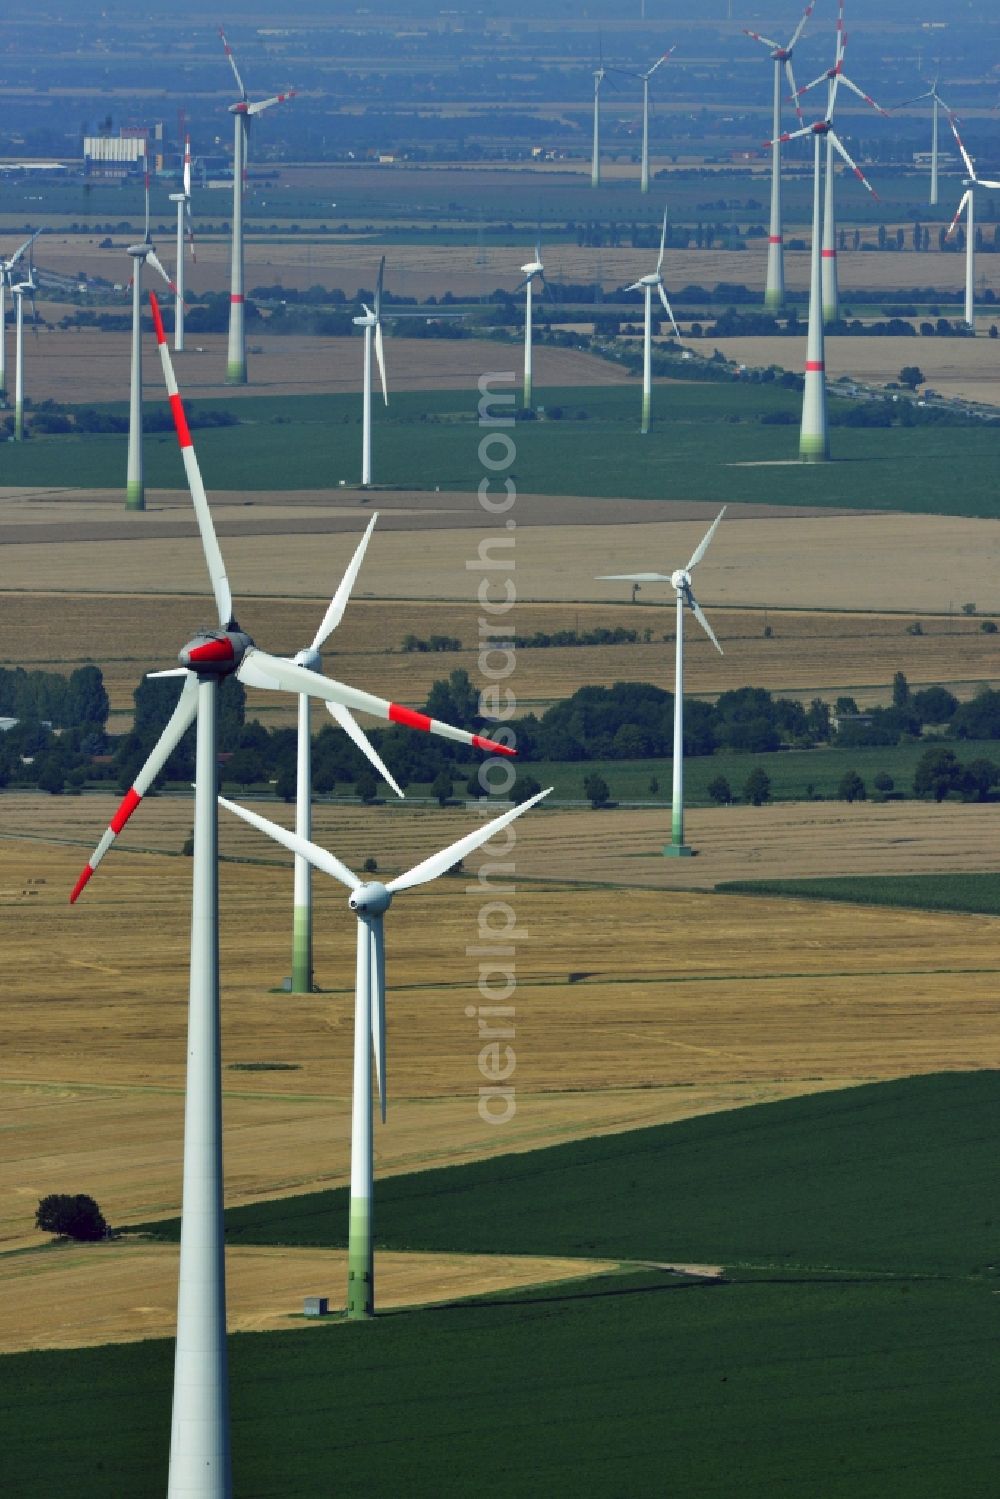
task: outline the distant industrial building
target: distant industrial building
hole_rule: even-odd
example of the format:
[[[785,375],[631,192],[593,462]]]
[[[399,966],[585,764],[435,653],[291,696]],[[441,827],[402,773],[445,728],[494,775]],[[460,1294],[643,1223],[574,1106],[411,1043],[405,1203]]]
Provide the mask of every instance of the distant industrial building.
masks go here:
[[[84,171],[86,176],[108,180],[120,179],[150,170],[159,173],[163,168],[164,125],[161,121],[151,127],[121,126],[117,136],[105,133],[97,135],[85,135],[83,142]]]

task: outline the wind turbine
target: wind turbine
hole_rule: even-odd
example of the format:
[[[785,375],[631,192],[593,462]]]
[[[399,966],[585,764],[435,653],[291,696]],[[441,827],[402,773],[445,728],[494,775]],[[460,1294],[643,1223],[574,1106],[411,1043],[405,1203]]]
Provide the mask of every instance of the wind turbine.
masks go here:
[[[676,598],[676,622],[672,773],[673,777],[672,802],[672,828],[671,843],[663,848],[664,855],[675,857],[691,856],[693,850],[684,843],[683,771],[683,637],[685,605],[689,607],[700,625],[721,655],[722,648],[693,593],[691,574],[704,555],[727,507],[723,507],[696,548],[685,568],[676,570],[670,575],[653,572],[624,575],[603,575],[603,580],[628,581],[633,583],[656,582],[669,582],[674,589]]]
[[[953,115],[949,114],[949,123],[969,176],[963,180],[964,192],[947,233],[947,238],[954,234],[963,210],[966,209],[966,262],[965,321],[971,329],[975,330],[975,192],[977,188],[1000,189],[1000,181],[978,178],[972,161],[959,134]]]
[[[8,288],[13,289],[13,271],[15,267],[40,233],[40,229],[31,234],[8,258],[0,258],[0,400],[7,395],[6,374],[6,350],[5,333],[6,311],[6,293]]]
[[[773,72],[772,174],[768,257],[764,303],[766,309],[777,310],[784,306],[785,296],[781,194],[781,144],[785,138],[781,134],[781,78],[783,70],[793,96],[796,92],[792,63],[794,50],[815,7],[815,0],[810,1],[788,43],[784,46],[751,30],[744,30],[744,34],[771,49]],[[802,110],[797,109],[798,117],[802,120]]]
[[[640,189],[642,193],[649,193],[649,81],[660,66],[669,59],[675,49],[676,44],[657,59],[647,71],[638,75],[642,82],[643,89],[642,139]]]
[[[185,679],[174,712],[75,885],[69,900],[74,903],[189,727],[197,721],[193,880],[181,1242],[168,1499],[226,1499],[231,1492],[225,1302],[218,929],[217,782],[217,701],[220,682],[231,674],[247,686],[312,696],[506,754],[512,751],[325,677],[297,663],[261,651],[235,621],[230,588],[176,382],[156,295],[150,297],[164,377],[218,612],[218,629],[201,631],[179,652],[180,667],[157,674]]]
[[[664,255],[667,224],[667,208],[664,212],[659,253],[655,272],[648,274],[627,288],[628,291],[639,290],[644,291],[644,342],[641,434],[648,434],[650,425],[651,389],[652,294],[655,287],[679,340],[680,334],[664,289],[661,271]]]
[[[134,260],[131,280],[132,306],[130,405],[127,468],[126,509],[140,511],[145,509],[142,407],[142,335],[141,322],[142,310],[143,266],[149,262],[177,297],[178,290],[155,254],[150,235],[150,181],[148,169],[144,175],[145,203],[145,231],[143,241],[128,247],[127,253]]]
[[[937,87],[941,74],[937,74],[929,90],[921,95],[892,106],[893,111],[908,107],[928,99],[932,100],[932,134],[929,205],[937,205],[939,198],[939,114],[941,107],[950,118],[953,113],[939,94]]]
[[[833,137],[828,133],[826,156],[825,200],[822,253],[822,291],[823,315],[826,323],[835,323],[839,317],[839,289],[837,269],[834,151]],[[888,112],[879,105],[843,72],[843,68],[847,39],[843,24],[844,0],[840,0],[838,14],[835,65],[798,91],[800,97],[825,81],[828,89],[826,118],[829,123],[833,119],[838,85],[842,84],[852,91],[880,115],[887,116]]]
[[[828,139],[865,187],[877,199],[877,193],[848,153],[832,127],[831,119],[840,75],[834,79],[826,116],[812,125],[782,137],[783,141],[812,135],[814,139],[814,192],[809,314],[800,442],[800,457],[803,462],[823,462],[829,460],[825,371],[825,348],[821,246],[821,211],[822,145],[824,138]]]
[[[603,51],[601,50],[598,67],[593,74],[594,87],[593,106],[593,124],[592,167],[591,182],[592,188],[599,188],[601,181],[600,145],[600,90],[607,73],[603,63]]]
[[[520,268],[526,277],[515,289],[515,294],[524,288],[526,294],[525,313],[525,330],[523,404],[525,409],[531,409],[532,402],[533,280],[537,276],[543,288],[547,285],[544,274],[544,267],[541,257],[540,244],[536,243],[535,260],[525,264]]]
[[[170,201],[177,203],[176,285],[174,332],[174,348],[178,353],[184,350],[184,321],[185,305],[184,300],[185,266],[184,258],[185,240],[190,248],[192,263],[195,259],[191,206],[191,166],[190,137],[186,135],[184,149],[182,191],[170,195]]]
[[[385,371],[381,317],[381,305],[385,260],[383,255],[380,264],[372,309],[362,302],[364,310],[363,315],[353,318],[354,324],[364,329],[362,487],[371,485],[372,372],[372,348],[373,342],[379,370],[385,405],[389,406]]]
[[[240,99],[228,108],[234,116],[233,210],[230,312],[226,382],[230,384],[247,384],[247,370],[244,318],[244,254],[243,209],[249,128],[251,120],[273,106],[295,97],[296,90],[289,90],[261,101],[250,103],[234,55],[221,27],[220,35],[240,93]]]
[[[350,890],[349,906],[357,918],[357,943],[347,1304],[347,1316],[352,1319],[369,1319],[375,1312],[372,1207],[374,1187],[373,1146],[372,1050],[383,1124],[386,1116],[386,1015],[383,917],[397,893],[434,881],[549,794],[549,787],[386,883],[361,880],[333,854],[238,805],[220,798],[222,806],[344,885]]]
[[[311,867],[306,859],[296,855],[294,869],[293,938],[291,993],[313,993],[312,890]],[[321,670],[320,651],[341,620],[378,517],[376,512],[372,517],[309,647],[301,651],[293,658],[296,663],[317,672]],[[298,701],[296,808],[296,834],[307,841],[311,835],[311,699],[307,693],[300,693]],[[401,798],[403,792],[347,708],[328,700],[326,706],[331,715],[367,757],[381,776]]]
[[[15,401],[14,440],[20,442],[24,437],[24,377],[23,298],[26,293],[31,297],[33,318],[37,330],[37,312],[35,306],[35,294],[36,288],[33,276],[33,268],[29,259],[27,278],[24,282],[14,283],[11,288],[15,303],[16,316],[15,331]]]

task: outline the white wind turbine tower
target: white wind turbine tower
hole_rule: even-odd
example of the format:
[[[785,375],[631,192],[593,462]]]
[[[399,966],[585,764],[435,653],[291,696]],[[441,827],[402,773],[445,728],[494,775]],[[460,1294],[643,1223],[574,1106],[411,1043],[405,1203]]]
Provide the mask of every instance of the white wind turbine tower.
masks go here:
[[[929,205],[937,205],[939,198],[939,125],[940,109],[944,108],[945,114],[951,117],[953,113],[938,93],[938,85],[940,74],[937,74],[928,92],[892,106],[892,111],[903,109],[928,99],[932,100],[932,124]]]
[[[291,993],[313,993],[313,928],[311,867],[305,858],[296,855],[294,869],[293,934]],[[321,650],[340,622],[348,602],[378,516],[374,513],[310,645],[293,658],[295,663],[317,672],[321,670]],[[296,810],[296,834],[307,841],[311,836],[312,784],[311,751],[311,699],[307,693],[300,693],[298,703]],[[367,757],[381,777],[402,798],[403,792],[347,708],[329,700],[326,706],[331,715]]]
[[[230,384],[247,384],[247,371],[244,314],[244,251],[243,206],[250,120],[272,107],[294,97],[296,90],[289,90],[261,101],[250,103],[233,52],[221,27],[220,34],[241,98],[229,107],[234,119],[233,198],[232,247],[230,313],[226,382]]]
[[[354,324],[364,329],[363,407],[362,438],[362,486],[367,487],[372,483],[371,464],[372,394],[372,349],[373,343],[380,376],[385,405],[389,406],[385,371],[381,314],[381,306],[385,261],[384,255],[381,259],[375,292],[373,309],[362,303],[365,312],[353,319]]]
[[[827,135],[825,193],[822,253],[822,296],[824,321],[829,324],[839,320],[839,286],[837,268],[834,150],[833,136]],[[829,123],[833,119],[838,85],[842,84],[862,99],[878,114],[886,116],[888,112],[879,105],[843,72],[843,64],[847,41],[843,20],[844,0],[840,0],[838,14],[835,65],[798,91],[800,97],[826,81],[828,92],[826,118]]]
[[[650,79],[660,66],[667,61],[675,50],[676,44],[657,59],[647,71],[638,75],[642,82],[643,86],[642,137],[640,189],[642,193],[649,193],[649,89]]]
[[[821,216],[822,145],[826,137],[875,199],[879,196],[849,154],[832,128],[831,117],[840,75],[834,80],[827,116],[811,125],[781,138],[787,140],[812,135],[814,139],[814,191],[809,313],[800,443],[800,457],[803,462],[822,462],[829,459],[826,395],[821,240],[822,231]]]
[[[16,321],[15,326],[15,401],[14,440],[20,442],[24,437],[24,332],[23,299],[26,294],[31,297],[33,317],[37,329],[37,313],[35,307],[35,294],[36,288],[33,276],[33,268],[29,260],[27,279],[12,285],[12,292],[15,302]]]
[[[174,331],[174,348],[178,353],[184,350],[184,330],[185,241],[190,248],[193,263],[195,259],[191,204],[191,166],[190,137],[186,135],[184,146],[182,192],[170,194],[170,201],[177,203],[176,285]]]
[[[372,1052],[383,1122],[386,1116],[386,1015],[383,917],[397,893],[431,882],[442,875],[549,794],[549,787],[386,883],[361,880],[333,854],[238,805],[220,798],[221,805],[349,889],[349,905],[357,919],[357,943],[348,1266],[347,1316],[352,1319],[369,1319],[375,1312],[372,1209],[374,1191],[373,1138]]]
[[[785,296],[781,194],[781,144],[784,138],[781,134],[782,71],[785,75],[793,96],[797,93],[791,62],[794,50],[815,7],[815,0],[810,0],[789,42],[784,46],[749,29],[743,33],[771,49],[773,77],[772,170],[768,257],[764,303],[766,309],[777,310],[784,306]],[[801,121],[802,113],[799,108],[798,113]]]
[[[142,337],[141,320],[142,312],[143,268],[148,261],[177,297],[177,289],[155,254],[150,235],[150,184],[148,169],[144,177],[145,199],[145,232],[143,241],[128,247],[127,253],[134,260],[131,279],[132,305],[130,403],[127,468],[126,509],[139,511],[145,509],[142,409]]]
[[[533,304],[533,283],[536,275],[545,288],[544,266],[541,257],[540,244],[536,243],[535,260],[525,264],[520,268],[526,277],[515,289],[515,293],[523,289],[525,293],[525,336],[523,392],[523,405],[526,410],[532,407]]]
[[[6,372],[6,291],[13,288],[13,270],[40,233],[40,228],[31,235],[7,258],[0,257],[0,400],[7,395]]]
[[[719,653],[723,654],[721,646],[693,593],[691,573],[704,556],[727,507],[723,507],[692,555],[686,567],[667,574],[653,572],[624,575],[603,575],[603,579],[636,583],[653,582],[669,582],[674,589],[676,600],[675,673],[673,714],[672,799],[672,824],[671,843],[663,848],[664,855],[675,857],[691,856],[693,850],[684,843],[683,764],[683,635],[685,605],[689,608]]]
[[[593,106],[593,131],[591,184],[593,188],[599,188],[601,181],[600,142],[600,90],[607,73],[603,63],[603,56],[601,55],[598,67],[593,74],[594,87]]]
[[[676,323],[663,284],[661,272],[664,255],[667,224],[667,209],[664,213],[659,253],[655,272],[648,274],[625,290],[642,290],[644,294],[643,394],[642,401],[641,434],[648,434],[650,426],[651,396],[652,297],[655,288],[679,340],[681,335]]]
[[[948,238],[954,234],[964,208],[966,212],[966,260],[965,321],[971,329],[975,330],[975,193],[978,188],[1000,189],[1000,181],[978,178],[972,161],[959,134],[954,117],[949,114],[949,123],[969,176],[963,180],[964,192],[947,233]]]
[[[218,612],[218,629],[200,632],[179,652],[180,667],[155,675],[180,676],[184,682],[174,712],[75,885],[69,900],[75,902],[187,730],[197,720],[193,879],[181,1238],[168,1499],[228,1499],[231,1491],[225,1293],[218,924],[217,705],[219,683],[232,674],[246,686],[308,695],[506,754],[512,751],[332,680],[294,662],[260,651],[235,620],[230,588],[174,374],[158,304],[151,293],[154,322],[166,386]]]

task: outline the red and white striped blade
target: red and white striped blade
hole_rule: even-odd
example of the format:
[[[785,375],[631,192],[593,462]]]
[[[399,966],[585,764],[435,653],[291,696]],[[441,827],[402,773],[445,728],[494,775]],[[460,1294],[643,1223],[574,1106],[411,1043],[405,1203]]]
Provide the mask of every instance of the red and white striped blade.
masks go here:
[[[840,84],[846,86],[871,107],[875,111],[885,116],[888,112],[851,80],[841,72],[839,79]]]
[[[185,673],[187,678],[175,708],[153,750],[120,804],[105,833],[77,881],[70,896],[70,903],[75,903],[83,889],[120,832],[141,802],[142,798],[193,721],[197,711],[197,680],[193,675]]]
[[[223,30],[220,26],[219,35],[222,40],[225,51],[230,63],[234,76],[242,97],[245,100],[247,96],[245,87],[239,72],[234,55]]]
[[[822,83],[829,82],[829,75],[828,70],[824,70],[819,76],[807,84],[801,87],[797,91],[797,97],[803,96]]]
[[[386,888],[390,894],[427,883],[444,874],[458,862],[490,840],[496,834],[547,796],[553,788],[549,787],[437,853],[422,861],[407,872],[388,882]]]
[[[402,799],[405,794],[361,728],[348,709],[340,703],[328,701],[324,704],[334,719],[366,757],[382,779],[390,786],[396,795]]]
[[[807,126],[793,132],[784,132],[776,139],[783,144],[795,139],[810,135],[813,133],[811,126]],[[769,147],[774,144],[774,140],[769,140],[764,144]]]
[[[836,133],[831,130],[828,137],[831,141],[834,147],[872,196],[879,202],[879,195],[846,150]]]
[[[784,60],[784,68],[786,79],[790,89],[790,97],[794,103],[797,116],[801,123],[804,118],[804,113],[798,101],[798,93],[790,56]]]
[[[803,31],[806,24],[813,12],[815,5],[815,0],[811,0],[811,2],[807,5],[799,22],[787,46],[784,50],[791,53],[801,37]]]
[[[311,644],[311,650],[319,651],[341,621],[365,555],[366,550],[378,518],[378,512],[374,512],[335,593]]]
[[[146,259],[159,274],[173,294],[179,298],[180,294],[179,290],[174,282],[169,276],[159,259],[151,248],[147,253]]]
[[[186,135],[183,165],[183,190],[186,198],[189,199],[191,192],[191,164],[190,137]]]
[[[744,28],[742,33],[749,37],[774,50],[781,50],[780,44],[771,39],[766,37],[755,31]]]
[[[956,212],[946,233],[946,237],[950,237],[954,233],[962,214],[972,195],[971,189],[967,189],[963,195],[960,201]]]
[[[255,116],[274,106],[288,101],[296,96],[297,90],[291,89],[274,96],[248,105],[247,116]]]
[[[322,872],[336,879],[353,892],[362,882],[348,867],[321,847],[278,825],[240,805],[218,796],[219,805],[284,846],[290,851],[301,856]]]
[[[971,178],[975,179],[975,168],[957,128],[954,116],[950,112],[948,117],[950,126],[969,174]]]
[[[235,674],[244,685],[267,690],[284,690],[342,704],[352,710],[368,714],[382,720],[436,735],[498,754],[515,755],[514,750],[480,735],[456,728],[418,712],[330,679],[303,666],[255,648],[249,648]]]
[[[156,294],[150,292],[150,298],[158,346],[170,405],[200,532],[203,549],[216,601],[220,627],[227,629],[233,618],[232,597],[205,490],[173,368]]]

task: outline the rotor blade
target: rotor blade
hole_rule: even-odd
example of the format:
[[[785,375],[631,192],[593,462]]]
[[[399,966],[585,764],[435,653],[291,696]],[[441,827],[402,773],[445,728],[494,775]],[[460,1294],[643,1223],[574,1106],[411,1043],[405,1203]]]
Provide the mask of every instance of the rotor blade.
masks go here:
[[[641,573],[615,575],[598,575],[597,580],[643,582],[671,582],[671,575],[653,572]]]
[[[317,845],[241,806],[219,795],[218,800],[219,805],[239,817],[294,853],[300,855],[318,869],[337,880],[351,890],[358,888],[362,881],[332,854]]]
[[[954,232],[961,216],[972,195],[971,189],[967,189],[963,195],[956,210],[954,217],[946,233],[946,237],[950,237]]]
[[[806,126],[793,132],[784,132],[775,139],[782,143],[786,143],[792,140],[813,134],[812,126]],[[774,144],[774,140],[768,140],[765,144],[768,148]]]
[[[676,336],[680,341],[681,335],[664,288],[661,280],[658,285],[659,296],[673,327]]]
[[[369,761],[382,779],[387,783],[399,798],[404,798],[404,793],[365,734],[348,709],[341,704],[327,701],[326,707],[339,726],[344,730]]]
[[[667,227],[668,209],[666,206],[664,210],[659,253],[656,268],[657,275],[660,272],[664,257]]]
[[[374,303],[374,314],[377,319],[380,315],[380,311],[384,277],[385,261],[384,254],[381,259],[376,283]]]
[[[369,954],[370,1008],[372,1039],[382,1124],[386,1122],[386,1018],[384,930],[382,914],[377,916],[368,923],[359,923],[359,938],[361,928],[366,926],[370,949]]]
[[[935,97],[933,90],[919,96],[895,103],[889,107],[892,111],[911,106],[926,99]]]
[[[958,131],[954,116],[950,112],[948,118],[949,124],[956,141],[970,177],[974,180],[976,175],[972,160],[969,155]]]
[[[641,280],[624,288],[625,291],[641,291],[645,289]]]
[[[149,243],[150,239],[150,182],[148,165],[144,177],[145,217],[144,242]]]
[[[235,675],[246,685],[269,690],[286,690],[297,694],[304,693],[325,701],[339,702],[352,710],[369,714],[374,717],[500,754],[513,755],[515,751],[483,736],[453,727],[423,714],[330,679],[305,667],[252,647],[246,653]]]
[[[698,563],[702,559],[723,516],[727,507],[725,504],[692,555],[687,565],[686,571],[690,572]]]
[[[687,601],[699,623],[720,654],[724,654],[722,648],[701,608],[690,589],[686,589],[685,592]]]
[[[842,72],[839,76],[839,83],[847,87],[868,104],[877,112],[885,117],[889,113]]]
[[[283,103],[295,97],[297,90],[290,89],[275,96],[249,104],[246,113],[251,117],[258,115],[275,105]]]
[[[170,277],[152,249],[149,249],[146,256],[147,261],[160,275],[171,291],[176,297],[180,296],[178,288]]]
[[[827,135],[835,148],[867,190],[877,201],[881,201],[877,192],[851,157],[834,131],[830,130]]]
[[[70,904],[75,902],[112,844],[140,803],[144,795],[195,718],[198,703],[197,680],[194,674],[185,672],[186,680],[177,703],[155,746],[120,804],[107,829],[77,881],[70,896]]]
[[[774,50],[781,50],[780,44],[773,40],[766,37],[755,31],[744,28],[742,33],[749,37]]]
[[[222,28],[220,26],[219,34],[222,40],[226,54],[229,60],[236,82],[243,100],[246,100],[247,96],[246,90],[239,72],[233,52]]]
[[[676,49],[677,44],[673,44],[668,50],[658,58],[645,74],[640,74],[641,77],[648,79],[668,60]]]
[[[829,82],[829,70],[825,70],[819,76],[797,90],[797,97],[803,96],[822,83]]]
[[[233,626],[232,596],[208,503],[201,474],[176,381],[157,299],[154,293],[150,292],[150,300],[165,382],[178,440],[201,537],[203,550],[215,597],[220,625],[224,630]]]
[[[427,858],[407,872],[388,882],[385,887],[391,894],[429,882],[442,875],[470,853],[487,842],[496,834],[548,795],[552,791],[551,787],[542,791],[483,826],[476,829],[438,853]]]
[[[40,228],[30,235],[17,249],[6,263],[6,269],[9,271],[32,245],[34,241],[41,232]]]
[[[340,623],[364,558],[367,547],[378,518],[378,512],[374,512],[367,527],[335,592],[311,644],[311,649],[316,651],[320,650],[328,638]]]
[[[798,91],[796,87],[794,74],[790,56],[784,60],[784,68],[786,79],[790,89],[790,96],[794,104],[797,116],[800,122],[804,119],[804,113],[798,101]]]
[[[389,405],[385,369],[382,326],[381,321],[376,321],[374,329],[374,347],[383,393],[385,406]]]
[[[185,205],[185,215],[187,223],[187,240],[190,251],[192,263],[197,264],[192,213],[190,201],[187,201]]]
[[[807,5],[799,22],[789,42],[784,50],[789,53],[793,50],[800,38],[807,22],[812,14],[815,7],[815,0],[811,0],[811,2]]]
[[[191,192],[191,169],[190,136],[185,136],[185,147],[183,163],[183,170],[182,187],[186,198],[189,199]]]
[[[1000,189],[1000,182],[987,179],[977,179],[977,186],[990,189]]]

